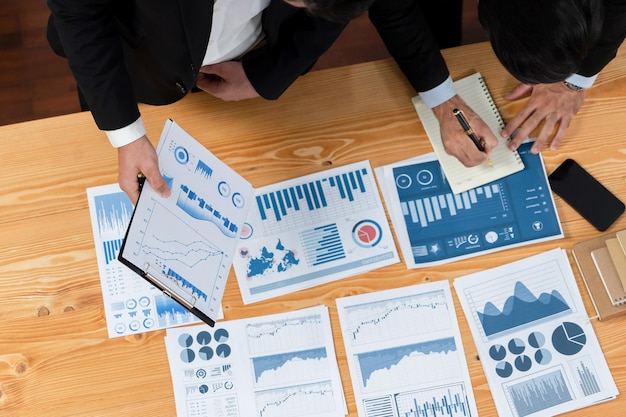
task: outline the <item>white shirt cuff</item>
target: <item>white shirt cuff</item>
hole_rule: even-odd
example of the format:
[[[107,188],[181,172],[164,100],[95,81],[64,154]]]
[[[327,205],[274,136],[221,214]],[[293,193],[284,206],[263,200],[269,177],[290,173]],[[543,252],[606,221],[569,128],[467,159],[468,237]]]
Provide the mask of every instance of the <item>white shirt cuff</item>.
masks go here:
[[[419,92],[419,95],[426,105],[431,108],[435,107],[441,104],[450,99],[457,94],[451,76],[449,76],[444,82],[437,86],[427,91],[423,92]]]
[[[588,77],[577,74],[573,74],[565,80],[567,82],[572,84],[583,88],[586,89],[591,87],[595,81],[598,75],[599,74],[593,75],[595,76]]]
[[[113,147],[118,148],[129,144],[140,138],[146,134],[146,130],[140,117],[136,121],[125,127],[118,129],[105,132],[110,142]]]

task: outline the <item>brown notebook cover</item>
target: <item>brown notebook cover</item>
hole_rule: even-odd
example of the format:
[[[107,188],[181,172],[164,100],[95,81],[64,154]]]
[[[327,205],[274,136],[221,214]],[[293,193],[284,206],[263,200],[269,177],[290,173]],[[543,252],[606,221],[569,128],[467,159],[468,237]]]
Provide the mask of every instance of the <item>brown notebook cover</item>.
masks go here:
[[[626,254],[623,249],[618,238],[612,239],[607,239],[606,244],[611,259],[615,267],[617,273],[621,282],[622,286],[626,289]]]
[[[612,261],[611,256],[607,247],[602,247],[592,251],[591,254],[609,297],[614,305],[619,305],[626,302],[626,293],[616,269]]]
[[[585,241],[579,242],[573,245],[572,250],[573,255],[589,293],[597,313],[600,320],[606,320],[626,313],[626,304],[615,306],[610,299],[605,288],[599,273],[591,256],[591,251],[606,247],[605,240],[617,237],[615,232],[611,232]]]

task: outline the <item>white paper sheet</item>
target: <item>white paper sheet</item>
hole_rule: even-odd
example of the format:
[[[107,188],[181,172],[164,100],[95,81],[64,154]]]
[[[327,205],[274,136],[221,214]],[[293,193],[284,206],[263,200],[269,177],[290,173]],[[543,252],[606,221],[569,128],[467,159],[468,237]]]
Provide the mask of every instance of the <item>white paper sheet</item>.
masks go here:
[[[328,310],[324,305],[286,313],[217,323],[215,328],[203,325],[168,330],[165,340],[172,378],[178,417],[203,417],[207,416],[232,417],[293,417],[297,416],[336,417],[347,414],[335,353]]]
[[[358,413],[359,417],[399,416],[404,417],[433,416],[465,417],[478,415],[449,284],[447,281],[436,282],[336,299]]]
[[[111,184],[87,189],[88,200],[102,292],[108,334],[110,338],[123,336],[161,329],[173,326],[199,322],[200,320],[138,275],[119,262],[117,258],[133,209],[132,203],[126,194],[119,188],[118,184]]]
[[[256,203],[250,210],[233,263],[244,302],[249,303],[278,296],[361,273],[399,262],[393,238],[369,162],[364,161],[256,189]]]
[[[619,394],[586,312],[565,251],[560,248],[509,264],[456,279],[454,285],[470,327],[498,412],[499,416],[552,416],[613,398]]]

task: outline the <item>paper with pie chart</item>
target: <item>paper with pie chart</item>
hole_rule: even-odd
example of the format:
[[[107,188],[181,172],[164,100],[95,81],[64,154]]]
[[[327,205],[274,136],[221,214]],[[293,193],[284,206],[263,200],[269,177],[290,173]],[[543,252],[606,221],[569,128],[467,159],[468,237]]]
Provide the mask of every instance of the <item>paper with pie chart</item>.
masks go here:
[[[530,152],[531,142],[520,145],[518,153],[525,166],[523,170],[482,186],[454,194],[438,160],[433,153],[375,169],[381,186],[407,268],[415,268],[436,265],[505,249],[563,237],[563,234],[541,156]]]
[[[337,417],[347,415],[347,410],[335,352],[328,308],[324,305],[310,308],[271,315],[219,322],[212,328],[206,325],[182,327],[168,330],[165,342],[172,380],[176,407],[178,417],[294,417],[298,416]]]
[[[619,394],[586,312],[565,251],[560,248],[489,270],[455,279],[454,284],[469,325],[500,416],[535,416],[556,415],[614,398]]]
[[[369,161],[363,161],[256,189],[254,201],[244,224],[233,263],[244,303],[250,303],[278,296],[399,262],[398,255]]]

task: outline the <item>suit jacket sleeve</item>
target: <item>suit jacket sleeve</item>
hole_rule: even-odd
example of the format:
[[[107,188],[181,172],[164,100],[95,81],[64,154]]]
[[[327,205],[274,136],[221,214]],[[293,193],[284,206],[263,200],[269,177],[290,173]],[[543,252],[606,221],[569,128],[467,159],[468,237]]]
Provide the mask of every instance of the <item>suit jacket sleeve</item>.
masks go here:
[[[602,31],[597,43],[592,49],[584,60],[578,74],[585,76],[592,76],[598,73],[616,56],[617,50],[623,42],[626,35],[626,0],[604,0],[604,22]]]
[[[450,75],[436,40],[429,28],[428,23],[422,13],[417,0],[376,0],[369,10],[369,16],[390,53],[416,91],[421,92],[429,90],[441,84]]]
[[[116,30],[112,12],[114,0],[48,0],[48,5],[52,13],[52,23],[57,29],[51,33],[58,38],[50,39],[51,32],[49,28],[49,40],[56,52],[67,57],[71,69],[99,128],[105,130],[113,130],[127,125],[135,121],[140,116],[131,83],[124,66],[123,52]]]
[[[266,99],[276,99],[301,75],[307,72],[314,65],[317,60],[332,44],[344,29],[346,25],[329,21],[309,15],[304,9],[292,6],[281,0],[272,0],[263,13],[262,23],[266,38],[263,45],[244,55],[242,62],[244,69],[249,80],[257,92]]]

